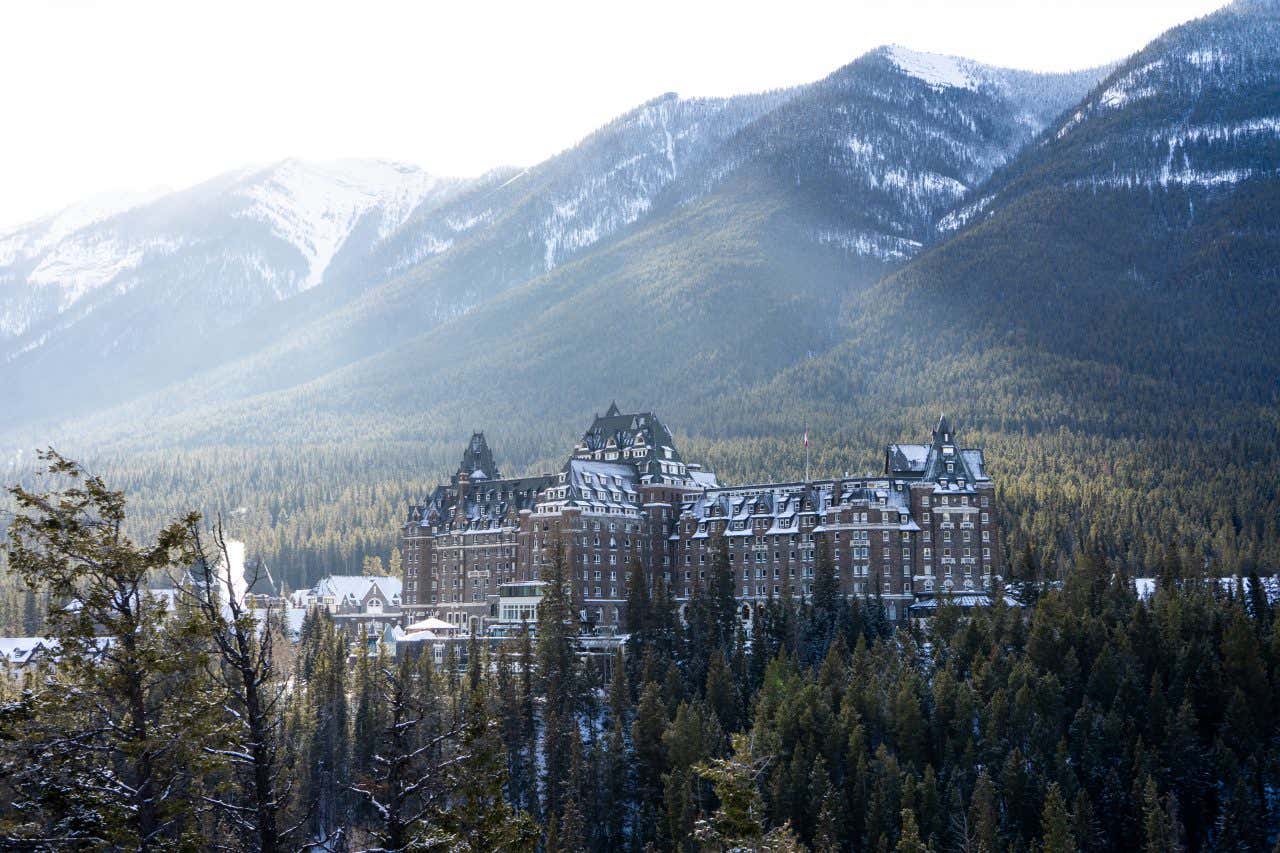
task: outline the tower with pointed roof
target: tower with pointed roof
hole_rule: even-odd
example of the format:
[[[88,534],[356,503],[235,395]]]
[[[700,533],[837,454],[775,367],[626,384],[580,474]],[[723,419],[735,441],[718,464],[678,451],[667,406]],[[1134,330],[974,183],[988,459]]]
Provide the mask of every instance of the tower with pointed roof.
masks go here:
[[[501,479],[501,475],[497,467],[491,450],[482,431],[475,431],[468,442],[457,470],[452,478],[453,485],[458,485],[460,481],[467,481],[479,479],[496,480]]]

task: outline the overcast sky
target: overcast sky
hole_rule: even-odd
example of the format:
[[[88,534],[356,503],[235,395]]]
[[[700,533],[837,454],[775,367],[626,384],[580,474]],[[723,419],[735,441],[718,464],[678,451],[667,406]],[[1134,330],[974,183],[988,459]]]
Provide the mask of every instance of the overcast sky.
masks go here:
[[[415,163],[437,174],[472,175],[501,164],[530,165],[568,146],[615,115],[667,90],[687,95],[722,95],[780,87],[817,79],[879,44],[893,43],[1020,68],[1062,70],[1100,64],[1132,53],[1166,28],[1220,7],[1222,0],[1036,0],[855,2],[650,0],[644,3],[594,2],[348,2],[86,2],[15,0],[0,5],[0,223],[24,222],[95,193],[120,189],[179,188],[227,170],[284,158],[384,157]]]

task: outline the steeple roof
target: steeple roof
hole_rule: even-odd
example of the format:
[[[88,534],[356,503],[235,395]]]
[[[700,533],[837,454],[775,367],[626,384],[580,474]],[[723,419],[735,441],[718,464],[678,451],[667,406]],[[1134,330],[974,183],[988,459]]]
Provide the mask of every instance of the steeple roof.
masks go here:
[[[944,413],[940,415],[938,423],[933,433],[933,440],[935,445],[954,443],[955,440],[953,431],[946,415]]]
[[[472,434],[462,455],[458,470],[452,479],[455,486],[464,475],[468,479],[485,479],[494,480],[501,479],[501,475],[497,468],[492,452],[486,440],[483,432],[477,431]]]

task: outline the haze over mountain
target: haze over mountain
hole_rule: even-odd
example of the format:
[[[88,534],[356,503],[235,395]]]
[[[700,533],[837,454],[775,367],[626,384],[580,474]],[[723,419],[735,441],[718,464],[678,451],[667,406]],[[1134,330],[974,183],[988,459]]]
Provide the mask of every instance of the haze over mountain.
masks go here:
[[[559,157],[521,173],[503,169],[474,180],[438,179],[409,166],[363,161],[317,164],[293,161],[224,176],[200,186],[78,220],[69,211],[4,236],[0,256],[0,359],[28,404],[18,418],[90,410],[199,374],[218,382],[211,369],[257,353],[253,380],[227,395],[286,387],[423,333],[440,322],[468,313],[499,293],[549,274],[628,228],[673,217],[741,182],[764,182],[762,193],[783,190],[811,209],[795,222],[803,251],[851,261],[863,282],[919,250],[936,219],[1085,90],[1099,74],[1033,75],[887,47],[812,85],[757,96],[687,100],[666,94],[619,118]],[[40,393],[57,376],[56,400]]]
[[[620,117],[559,156],[526,170],[500,169],[475,179],[442,179],[397,164],[284,162],[76,221],[66,214],[0,237],[0,382],[22,403],[0,413],[8,453],[53,440],[115,464],[158,507],[157,479],[180,483],[211,506],[270,506],[263,548],[305,562],[297,577],[385,548],[394,532],[387,516],[450,462],[470,428],[485,428],[509,472],[551,463],[584,418],[613,399],[658,412],[727,479],[798,473],[804,424],[820,437],[816,462],[828,471],[873,467],[883,442],[917,436],[947,407],[1003,474],[1004,498],[1040,547],[1065,556],[1087,539],[1143,559],[1166,546],[1233,564],[1279,561],[1275,375],[1280,362],[1276,221],[1280,126],[1280,13],[1272,2],[1242,2],[1171,31],[1116,67],[1042,76],[891,47],[877,49],[809,86],[724,100],[661,96]],[[321,535],[298,519],[318,501],[343,518]],[[308,477],[317,491],[297,497],[259,480],[265,468],[281,481]],[[159,477],[180,447],[196,469]],[[194,486],[217,460],[219,487]]]

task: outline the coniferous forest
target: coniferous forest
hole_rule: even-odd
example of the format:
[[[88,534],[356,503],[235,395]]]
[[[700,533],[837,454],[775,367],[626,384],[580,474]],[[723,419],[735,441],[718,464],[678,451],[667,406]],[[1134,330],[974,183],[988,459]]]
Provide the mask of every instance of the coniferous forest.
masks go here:
[[[180,515],[150,540],[134,542],[125,535],[126,497],[66,459],[50,455],[45,491],[16,488],[8,560],[30,589],[51,596],[47,628],[62,646],[56,665],[18,684],[6,680],[0,714],[0,841],[24,849],[191,849],[218,839],[230,850],[625,850],[1146,851],[1267,849],[1276,836],[1280,633],[1261,583],[1210,584],[1194,567],[1168,562],[1149,598],[1138,599],[1126,563],[1083,552],[1061,582],[1025,582],[1021,607],[999,605],[975,615],[944,607],[927,623],[891,630],[876,599],[841,600],[829,552],[820,548],[812,598],[783,594],[759,610],[748,632],[737,619],[729,563],[719,558],[681,621],[669,593],[645,565],[631,566],[627,646],[602,661],[576,655],[563,558],[553,558],[539,621],[508,642],[450,645],[443,659],[354,652],[322,610],[308,616],[296,647],[282,637],[280,624],[231,605],[216,565],[223,537],[193,514]],[[185,578],[174,613],[143,590],[157,576]]]

